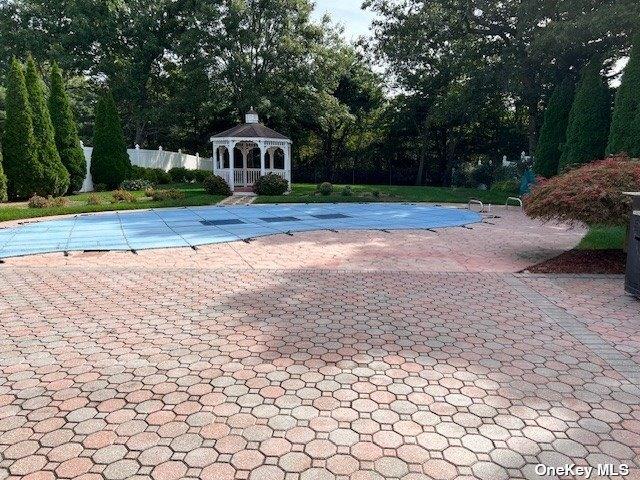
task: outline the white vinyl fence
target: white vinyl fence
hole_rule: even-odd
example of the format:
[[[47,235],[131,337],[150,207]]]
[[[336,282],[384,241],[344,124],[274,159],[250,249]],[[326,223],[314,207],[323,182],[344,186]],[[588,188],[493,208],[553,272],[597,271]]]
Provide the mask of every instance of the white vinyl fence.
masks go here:
[[[175,167],[183,167],[192,170],[199,169],[213,171],[213,159],[201,157],[198,154],[194,155],[185,154],[180,151],[176,152],[164,151],[161,147],[157,150],[151,150],[141,149],[137,145],[135,149],[127,149],[132,165],[150,168],[158,168],[167,171]],[[93,191],[93,183],[90,171],[92,147],[87,147],[83,145],[87,168],[87,175],[84,180],[81,192],[86,192]]]

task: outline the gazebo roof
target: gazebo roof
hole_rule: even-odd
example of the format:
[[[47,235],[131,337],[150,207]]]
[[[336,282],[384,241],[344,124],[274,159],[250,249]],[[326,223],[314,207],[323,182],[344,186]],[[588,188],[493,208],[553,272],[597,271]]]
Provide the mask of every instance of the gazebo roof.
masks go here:
[[[289,138],[262,124],[258,123],[244,123],[217,134],[213,135],[213,138],[260,138],[275,139],[290,140]]]

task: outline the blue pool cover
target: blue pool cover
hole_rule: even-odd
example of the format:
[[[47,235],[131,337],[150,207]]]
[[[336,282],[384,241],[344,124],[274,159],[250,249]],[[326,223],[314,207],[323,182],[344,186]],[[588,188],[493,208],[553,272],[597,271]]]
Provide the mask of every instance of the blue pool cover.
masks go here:
[[[274,205],[215,206],[157,209],[121,213],[83,214],[62,219],[28,223],[15,227],[0,229],[0,258],[12,257],[43,253],[73,251],[133,250],[174,247],[194,247],[200,245],[235,241],[273,234],[320,230],[378,230],[423,229],[462,226],[481,221],[481,215],[465,209],[411,204],[276,204]]]

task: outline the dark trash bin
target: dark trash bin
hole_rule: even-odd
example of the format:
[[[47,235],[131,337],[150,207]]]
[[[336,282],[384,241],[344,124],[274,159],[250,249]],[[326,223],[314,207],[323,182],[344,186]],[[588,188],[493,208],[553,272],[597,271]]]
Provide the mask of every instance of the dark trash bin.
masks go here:
[[[633,205],[630,223],[628,242],[628,251],[626,269],[626,273],[625,290],[636,297],[640,298],[640,192],[636,192],[626,194],[632,197]]]

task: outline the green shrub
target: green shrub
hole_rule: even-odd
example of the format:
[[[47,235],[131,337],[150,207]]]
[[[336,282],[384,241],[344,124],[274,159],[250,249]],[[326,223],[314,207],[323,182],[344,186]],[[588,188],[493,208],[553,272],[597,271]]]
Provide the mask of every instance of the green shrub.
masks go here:
[[[611,109],[611,100],[609,90],[600,72],[602,63],[598,60],[594,60],[585,67],[580,84],[577,90],[571,110],[567,129],[566,140],[559,163],[559,171],[561,172],[576,165],[581,165],[604,157],[610,127]]]
[[[640,156],[640,35],[636,35],[629,60],[624,70],[623,76],[615,98],[615,103],[607,149],[607,153],[612,154],[626,153],[633,156]]]
[[[333,191],[333,185],[328,182],[324,182],[317,186],[317,192],[324,196],[330,196]]]
[[[630,201],[622,192],[640,190],[640,161],[631,160],[627,157],[621,156],[588,164],[562,174],[533,187],[530,194],[524,198],[525,213],[531,217],[547,221],[560,221],[570,223],[580,222],[589,225],[626,225],[629,219]]]
[[[561,149],[566,140],[566,135],[570,112],[574,96],[574,86],[572,81],[568,77],[561,84],[557,86],[552,95],[544,115],[544,120],[539,139],[535,153],[534,169],[535,173],[546,178],[550,178],[558,173],[558,168],[562,151]]]
[[[206,178],[212,174],[212,172],[207,170],[203,170],[197,169],[193,170],[182,167],[175,167],[170,169],[168,173],[173,183],[202,183]]]
[[[497,181],[491,184],[491,191],[498,191],[510,193],[514,193],[518,192],[520,182],[516,178]]]
[[[490,187],[494,179],[496,169],[490,162],[486,162],[482,164],[477,166],[473,171],[472,176],[474,183],[474,187],[479,188],[484,185],[487,189]]]
[[[98,195],[94,193],[92,193],[88,196],[87,201],[87,205],[100,205],[103,203],[102,198]]]
[[[138,179],[145,180],[153,184],[168,184],[172,182],[172,177],[169,173],[164,171],[163,169],[157,168],[142,167],[133,165],[131,169],[130,178],[128,179]]]
[[[97,183],[99,184],[94,184],[94,191],[97,192],[104,192],[108,190],[108,186],[107,185],[102,183]]]
[[[4,135],[2,145],[4,170],[7,177],[7,188],[8,198],[12,200],[27,199],[36,193],[45,194],[41,188],[42,172],[42,166],[38,160],[37,145],[33,127],[32,110],[29,102],[23,68],[21,64],[14,57],[8,74],[6,96],[6,118]]]
[[[273,196],[282,195],[289,189],[288,181],[280,176],[273,173],[267,173],[269,174],[259,177],[253,186],[253,191],[259,195],[266,195]]]
[[[96,107],[94,131],[94,146],[91,159],[91,172],[94,182],[106,184],[110,188],[117,188],[123,180],[131,176],[131,163],[128,155],[121,123],[113,96],[108,89],[100,98]]]
[[[341,194],[344,196],[352,196],[353,194],[353,192],[351,186],[347,185],[342,189]]]
[[[373,192],[372,190],[372,195],[377,198],[380,197],[380,191],[378,190],[374,190]]]
[[[150,188],[145,191],[145,195],[155,201],[171,200],[180,199],[185,197],[185,193],[183,191],[176,189],[156,189]]]
[[[189,172],[190,171],[183,167],[174,167],[169,170],[168,173],[173,183],[188,183],[191,179]]]
[[[63,81],[61,72],[58,65],[54,62],[51,74],[51,90],[49,98],[49,109],[55,134],[55,142],[60,158],[70,177],[69,192],[76,192],[80,190],[86,176],[86,160],[78,134],[78,129]]]
[[[129,179],[123,181],[120,186],[121,190],[134,191],[142,191],[152,187],[152,183],[145,179]]]
[[[209,177],[212,173],[210,171],[197,169],[198,170],[189,170],[192,180],[196,183],[203,183],[205,179]]]
[[[54,197],[50,196],[46,197],[37,195],[33,195],[28,202],[28,208],[43,208],[60,207],[64,207],[68,205],[69,201],[64,197]]]
[[[39,191],[55,196],[65,195],[69,187],[70,181],[69,173],[63,165],[58,152],[55,140],[55,134],[44,91],[44,84],[32,56],[29,54],[25,78],[29,101],[32,111],[34,133],[36,140],[38,160],[42,167],[42,177]]]
[[[121,189],[117,189],[112,193],[113,203],[136,203],[136,198],[131,192]]]
[[[210,174],[203,182],[203,187],[206,192],[211,195],[231,196],[232,194],[231,190],[229,186],[225,180],[221,177],[217,175]]]

